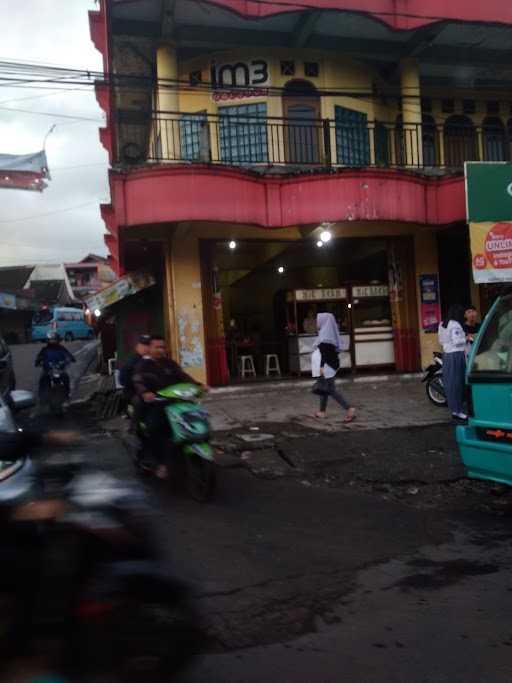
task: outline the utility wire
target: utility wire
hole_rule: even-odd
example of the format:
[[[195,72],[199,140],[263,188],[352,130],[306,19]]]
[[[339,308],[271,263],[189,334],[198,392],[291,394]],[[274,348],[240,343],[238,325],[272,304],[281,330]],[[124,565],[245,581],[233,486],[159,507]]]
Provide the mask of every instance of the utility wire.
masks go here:
[[[18,113],[30,114],[37,115],[53,117],[69,119],[80,121],[84,121],[98,123],[103,124],[106,122],[101,119],[96,119],[83,116],[68,115],[64,114],[37,111],[33,110],[29,110],[7,107],[0,106],[0,110],[6,111],[10,111]]]
[[[45,217],[67,212],[72,211],[89,206],[93,205],[97,207],[101,201],[99,200],[95,201],[91,201],[81,204],[70,207],[49,212],[21,218],[16,218],[8,220],[1,220],[0,224],[9,224],[28,221],[35,220]]]

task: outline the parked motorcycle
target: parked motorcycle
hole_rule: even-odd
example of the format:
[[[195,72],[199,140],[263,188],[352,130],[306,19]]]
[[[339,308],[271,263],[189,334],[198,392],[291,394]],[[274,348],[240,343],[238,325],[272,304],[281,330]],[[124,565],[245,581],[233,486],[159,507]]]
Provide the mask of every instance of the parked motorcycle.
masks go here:
[[[168,578],[162,571],[161,555],[150,524],[150,506],[140,485],[121,481],[104,472],[87,471],[81,461],[55,456],[42,465],[25,455],[12,462],[0,462],[0,521],[2,528],[0,575],[0,664],[6,668],[14,661],[44,661],[44,667],[78,683],[96,682],[98,676],[125,683],[150,683],[165,680],[186,665],[197,649],[201,633],[185,587],[181,582]]]
[[[214,455],[210,442],[211,434],[208,413],[201,407],[199,402],[203,391],[198,385],[185,383],[168,386],[157,393],[157,403],[162,405],[171,430],[171,438],[182,456],[181,463],[169,462],[170,469],[175,469],[178,464],[184,465],[184,471],[187,490],[192,497],[200,502],[208,500],[213,494],[216,482]],[[143,418],[137,423],[137,430],[142,446],[136,460],[137,465],[146,471],[154,469],[144,457],[145,444],[147,437],[147,431]],[[168,448],[169,452],[176,449]]]
[[[443,360],[443,354],[438,352],[433,352],[433,361],[426,369],[422,381],[425,385],[427,397],[435,406],[443,407],[447,405],[447,400],[442,378]]]
[[[66,362],[50,363],[45,373],[42,383],[42,393],[41,398],[48,407],[52,415],[60,417],[63,413],[63,405],[68,399],[68,390],[66,382],[67,377],[66,372]]]

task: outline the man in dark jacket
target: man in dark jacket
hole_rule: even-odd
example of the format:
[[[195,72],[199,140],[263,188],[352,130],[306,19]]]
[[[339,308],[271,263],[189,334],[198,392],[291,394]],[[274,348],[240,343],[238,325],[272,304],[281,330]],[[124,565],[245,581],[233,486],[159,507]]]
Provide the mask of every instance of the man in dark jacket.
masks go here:
[[[46,346],[42,348],[36,358],[35,365],[37,367],[42,366],[43,370],[39,383],[39,391],[41,395],[48,384],[48,372],[52,366],[62,365],[64,368],[71,363],[77,362],[75,358],[68,349],[61,344],[61,337],[57,332],[48,333],[48,341]],[[66,388],[66,391],[69,397],[70,383],[68,372],[62,371],[62,379]]]
[[[135,368],[140,361],[146,356],[148,355],[150,340],[150,335],[144,334],[139,337],[134,351],[125,363],[120,370],[120,382],[123,387],[126,401],[129,402],[136,393],[133,383],[133,376]]]
[[[144,407],[144,421],[148,436],[148,446],[154,460],[159,463],[156,473],[158,477],[163,479],[168,476],[167,467],[163,461],[166,451],[164,446],[165,440],[169,438],[170,429],[162,406],[155,402],[157,398],[157,392],[168,386],[179,383],[198,383],[186,373],[182,369],[174,360],[168,358],[164,338],[159,335],[151,335],[148,354],[136,365],[133,376],[133,382],[136,393],[143,403]]]

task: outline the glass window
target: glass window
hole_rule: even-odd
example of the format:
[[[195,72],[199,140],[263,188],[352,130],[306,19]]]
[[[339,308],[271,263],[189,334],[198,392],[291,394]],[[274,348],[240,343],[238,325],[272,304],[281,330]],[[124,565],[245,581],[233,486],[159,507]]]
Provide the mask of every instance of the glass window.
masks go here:
[[[474,354],[471,369],[472,374],[482,373],[496,375],[512,375],[512,296],[508,296],[500,301],[491,319],[478,343],[478,347]]]
[[[423,166],[436,166],[438,162],[437,145],[436,126],[434,118],[428,115],[424,115],[422,121],[422,131],[423,153]]]
[[[49,310],[42,310],[42,311],[35,313],[33,317],[33,324],[38,325],[45,325],[51,322],[53,318],[53,313]]]
[[[209,140],[206,112],[191,114],[186,114],[180,118],[181,153],[182,159],[192,161],[207,160],[208,156]]]
[[[377,121],[375,124],[374,135],[376,164],[379,166],[388,166],[390,157],[389,150],[389,132],[385,124]]]
[[[345,108],[341,106],[335,106],[335,115],[336,147],[338,163],[350,166],[367,166],[370,162],[369,140],[366,114]]]
[[[471,119],[465,116],[451,116],[445,123],[444,135],[445,165],[455,167],[463,166],[465,161],[473,161],[478,160],[476,130]]]
[[[487,117],[483,123],[485,161],[505,161],[507,157],[505,127],[500,119],[495,117]]]
[[[220,131],[220,156],[222,161],[233,163],[260,163],[268,161],[267,137],[267,127],[266,123],[267,107],[265,103],[220,107],[219,111]]]

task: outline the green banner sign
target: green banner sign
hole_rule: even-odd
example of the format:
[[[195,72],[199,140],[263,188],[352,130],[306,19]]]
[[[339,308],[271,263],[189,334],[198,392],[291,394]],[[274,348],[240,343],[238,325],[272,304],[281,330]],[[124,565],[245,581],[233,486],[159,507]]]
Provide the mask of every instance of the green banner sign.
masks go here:
[[[466,185],[467,218],[469,223],[512,221],[512,163],[491,163],[467,162],[465,165]]]

